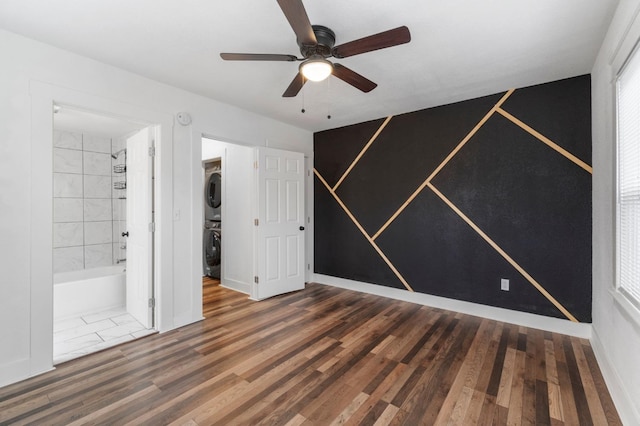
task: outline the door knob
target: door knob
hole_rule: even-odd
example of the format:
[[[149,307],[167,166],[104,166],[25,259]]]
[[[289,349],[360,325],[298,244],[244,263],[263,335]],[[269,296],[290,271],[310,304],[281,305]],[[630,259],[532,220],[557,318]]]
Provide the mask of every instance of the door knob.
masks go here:
[[[122,237],[127,237],[129,236],[129,232],[128,231],[126,232],[122,232]]]
[[[300,226],[299,229],[300,231],[304,231],[305,229],[305,227],[304,226]]]

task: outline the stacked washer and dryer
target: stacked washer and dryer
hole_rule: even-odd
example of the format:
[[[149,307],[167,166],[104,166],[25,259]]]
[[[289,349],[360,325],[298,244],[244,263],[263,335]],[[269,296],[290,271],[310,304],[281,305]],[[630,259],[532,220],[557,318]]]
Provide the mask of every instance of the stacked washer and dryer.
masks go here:
[[[220,279],[221,265],[221,183],[222,179],[221,172],[221,162],[219,159],[204,163],[205,170],[204,183],[204,214],[203,255],[203,275],[215,278]]]

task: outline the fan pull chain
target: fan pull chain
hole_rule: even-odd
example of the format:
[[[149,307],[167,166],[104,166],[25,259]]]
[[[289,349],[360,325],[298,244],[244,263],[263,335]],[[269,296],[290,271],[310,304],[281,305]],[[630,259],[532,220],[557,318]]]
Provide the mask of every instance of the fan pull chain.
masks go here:
[[[305,81],[304,76],[303,79],[303,86],[301,92],[302,90],[302,106],[301,113],[303,113],[304,114],[306,112],[305,107],[305,91],[306,91],[304,83]]]
[[[331,95],[330,91],[331,87],[330,78],[327,78],[327,119],[331,119]]]

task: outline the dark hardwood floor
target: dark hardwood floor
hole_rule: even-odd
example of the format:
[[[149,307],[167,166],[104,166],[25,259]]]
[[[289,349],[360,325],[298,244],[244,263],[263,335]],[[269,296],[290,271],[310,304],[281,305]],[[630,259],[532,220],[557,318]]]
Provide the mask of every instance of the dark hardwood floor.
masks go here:
[[[404,424],[408,425],[459,424],[615,425],[621,424],[587,340],[561,335],[312,283],[302,291],[258,302],[219,286],[215,280],[204,280],[204,321],[162,334],[158,334],[59,365],[56,370],[0,389],[0,424],[66,425],[71,424],[191,425],[282,424],[297,425],[360,424],[367,425]]]

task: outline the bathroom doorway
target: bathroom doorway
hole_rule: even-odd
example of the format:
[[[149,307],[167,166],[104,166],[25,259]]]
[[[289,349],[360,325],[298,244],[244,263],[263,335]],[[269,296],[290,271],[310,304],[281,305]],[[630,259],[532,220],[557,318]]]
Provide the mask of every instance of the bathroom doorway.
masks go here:
[[[63,105],[55,105],[53,118],[53,234],[54,364],[59,363],[150,334],[154,332],[153,297],[153,170],[154,163],[152,142],[157,129],[145,124],[99,114]]]

